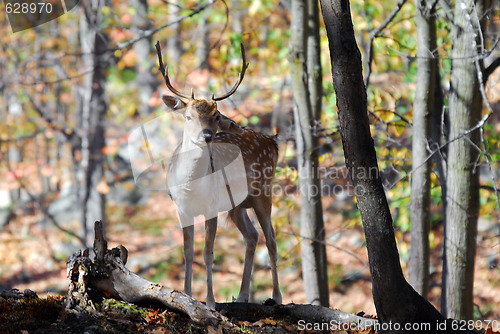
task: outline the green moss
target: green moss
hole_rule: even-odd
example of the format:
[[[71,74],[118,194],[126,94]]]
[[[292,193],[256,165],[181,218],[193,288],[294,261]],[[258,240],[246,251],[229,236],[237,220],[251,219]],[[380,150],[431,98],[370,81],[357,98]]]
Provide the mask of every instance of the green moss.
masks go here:
[[[146,317],[147,313],[146,311],[132,304],[130,304],[119,301],[112,299],[107,299],[103,301],[103,311],[113,310],[115,311],[119,311],[125,314],[137,316]]]

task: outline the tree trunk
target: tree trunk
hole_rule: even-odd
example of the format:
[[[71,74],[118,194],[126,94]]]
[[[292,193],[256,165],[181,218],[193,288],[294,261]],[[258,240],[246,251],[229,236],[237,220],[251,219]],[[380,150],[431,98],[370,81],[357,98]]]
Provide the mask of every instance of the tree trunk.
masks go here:
[[[447,145],[439,149],[444,143],[448,141],[448,114],[444,112],[444,99],[443,90],[441,86],[441,76],[439,72],[439,64],[436,60],[435,67],[436,67],[434,99],[434,105],[432,109],[431,122],[432,143],[431,148],[432,151],[438,150],[433,157],[435,164],[435,172],[438,178],[441,187],[442,217],[443,226],[445,229],[447,196],[446,191],[446,167]]]
[[[168,49],[167,58],[167,62],[170,64],[175,64],[175,66],[178,66],[180,59],[181,55],[183,54],[183,50],[181,38],[181,26],[179,22],[171,27],[173,33],[167,39],[167,51]],[[172,0],[168,2],[168,18],[169,22],[174,22],[179,18],[181,11],[180,0]]]
[[[149,101],[155,91],[157,83],[157,78],[152,72],[152,65],[150,57],[153,53],[151,37],[141,39],[134,43],[133,47],[137,58],[136,68],[137,76],[137,85],[139,101],[139,114],[145,116],[151,113],[154,109],[149,105]],[[147,19],[148,7],[147,0],[133,0],[132,5],[137,11],[133,19],[134,30],[136,39],[143,34],[145,30],[151,29],[151,22]]]
[[[482,6],[476,6],[472,0],[458,0],[455,5],[454,20],[452,31],[452,38],[454,42],[452,52],[452,68],[449,97],[450,143],[448,149],[447,174],[447,204],[445,241],[446,239],[445,259],[443,266],[443,288],[442,311],[446,316],[461,319],[473,319],[473,283],[478,213],[479,213],[479,167],[476,163],[479,157],[480,133],[479,129],[459,139],[455,140],[477,124],[481,117],[481,100],[476,70],[473,58],[477,56],[478,28],[474,20],[482,17]]]
[[[433,8],[435,1],[416,0],[417,50],[417,69],[416,88],[413,113],[412,165],[413,169],[411,181],[411,242],[409,272],[409,281],[416,291],[423,296],[427,296],[429,281],[429,242],[430,220],[430,173],[432,160],[428,158],[430,154],[427,148],[431,139],[431,112],[434,107],[434,99],[436,68],[437,60],[433,52],[436,48],[436,37],[435,14]]]
[[[427,324],[431,327],[427,332],[436,332],[439,326],[447,326],[443,333],[454,332],[450,324],[430,303],[417,293],[406,281],[402,272],[389,208],[379,173],[373,140],[371,136],[367,112],[367,98],[362,75],[361,56],[355,40],[351,18],[349,2],[345,0],[322,0],[321,5],[329,42],[334,87],[336,92],[341,134],[347,168],[353,183],[365,233],[372,281],[372,289],[375,305],[381,326],[379,333],[414,333],[419,331],[410,326],[418,324]]]
[[[320,45],[319,22],[319,3],[314,0],[307,0],[307,19],[308,23],[307,30],[307,61],[308,85],[310,97],[309,96],[314,121],[319,123],[321,119],[322,101],[323,94],[322,85],[321,49]]]
[[[107,111],[107,103],[104,93],[106,78],[105,71],[107,67],[107,58],[105,53],[108,48],[104,33],[99,31],[100,27],[100,16],[101,8],[105,4],[101,1],[96,1],[95,7],[85,7],[86,15],[81,15],[81,39],[83,55],[83,61],[86,69],[92,71],[86,76],[85,81],[82,117],[82,154],[81,165],[83,172],[83,184],[81,188],[81,219],[83,230],[83,237],[88,243],[94,239],[93,230],[93,223],[97,220],[105,221],[105,196],[103,192],[98,190],[98,185],[101,181],[105,181],[103,166],[104,129],[104,122]]]
[[[22,151],[19,142],[15,141],[7,144],[8,148],[7,159],[9,168],[12,168],[11,172],[15,172],[18,176],[19,175],[18,171],[19,165],[23,160],[22,155]],[[15,96],[16,95],[7,94],[7,102],[8,115],[14,119],[19,118],[22,111],[22,106],[18,102]],[[9,190],[11,203],[18,207],[21,197],[21,187],[18,181],[18,186],[15,188]]]
[[[210,36],[209,29],[210,31],[209,20],[210,16],[211,8],[207,8],[201,13],[202,17],[201,23],[198,28],[198,34],[201,39],[197,44],[195,54],[198,60],[198,65],[200,69],[206,69],[210,70],[210,65],[208,61],[210,52]],[[209,2],[213,2],[212,0]]]
[[[307,54],[308,26],[308,10],[306,1],[293,0],[292,5],[292,17],[289,61],[291,70],[294,105],[294,113],[296,132],[296,142],[299,179],[299,186],[301,198],[301,211],[300,215],[301,231],[301,242],[303,277],[305,286],[307,303],[325,306],[329,306],[329,299],[324,227],[322,215],[321,196],[321,184],[319,176],[318,159],[318,142],[315,133],[316,120],[313,110],[310,94],[311,90],[315,92],[315,107],[317,107],[317,97],[321,106],[321,92],[316,89],[317,82],[312,78],[312,90],[308,86],[308,69],[313,74],[318,69],[314,59],[309,62],[313,68],[309,68],[307,60],[309,55]],[[309,34],[320,34],[313,31]]]

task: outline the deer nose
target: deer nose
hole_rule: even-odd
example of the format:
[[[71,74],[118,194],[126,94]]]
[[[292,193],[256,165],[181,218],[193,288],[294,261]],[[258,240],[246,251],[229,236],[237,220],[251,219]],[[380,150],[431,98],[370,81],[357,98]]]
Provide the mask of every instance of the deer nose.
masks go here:
[[[213,133],[212,131],[207,129],[203,129],[202,132],[202,136],[205,140],[207,143],[212,141]]]

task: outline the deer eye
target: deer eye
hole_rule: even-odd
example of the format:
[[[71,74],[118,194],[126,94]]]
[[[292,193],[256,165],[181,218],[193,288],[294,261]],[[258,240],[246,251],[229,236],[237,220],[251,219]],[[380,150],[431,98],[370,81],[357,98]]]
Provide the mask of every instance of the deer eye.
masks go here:
[[[219,113],[216,117],[216,121],[219,121],[221,117]]]

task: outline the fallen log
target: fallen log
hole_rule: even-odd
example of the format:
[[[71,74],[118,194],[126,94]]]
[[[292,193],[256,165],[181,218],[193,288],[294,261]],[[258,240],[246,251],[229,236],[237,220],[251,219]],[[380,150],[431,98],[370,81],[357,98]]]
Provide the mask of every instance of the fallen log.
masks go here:
[[[127,251],[125,247],[119,246],[111,250],[107,250],[107,242],[104,238],[102,223],[98,220],[95,224],[94,258],[92,259],[88,249],[76,253],[67,260],[67,275],[69,292],[66,307],[71,308],[76,308],[80,310],[96,311],[95,300],[98,293],[134,304],[146,304],[154,302],[163,304],[169,309],[179,311],[186,314],[196,323],[203,325],[215,325],[221,321],[220,315],[195,299],[180,291],[168,288],[146,280],[128,270],[125,266],[127,258]]]
[[[375,325],[376,320],[361,317],[349,313],[314,305],[300,305],[296,304],[280,305],[263,305],[251,303],[216,303],[216,311],[209,309],[206,305],[180,291],[147,281],[129,270],[125,267],[129,252],[121,245],[109,250],[104,235],[102,223],[98,220],[94,225],[95,233],[95,239],[92,252],[90,249],[81,250],[71,256],[67,262],[68,296],[65,307],[82,311],[97,312],[96,304],[104,297],[110,297],[127,302],[140,305],[162,304],[168,309],[186,314],[197,324],[235,330],[239,327],[230,322],[228,317],[239,319],[248,320],[253,316],[254,320],[258,318],[273,318],[288,317],[304,323],[325,323],[334,324],[340,329],[342,325],[351,326],[356,325],[360,328],[369,328]]]
[[[285,319],[296,323],[304,328],[318,326],[323,328],[327,327],[330,331],[360,331],[367,330],[374,327],[379,321],[375,319],[362,317],[349,313],[316,305],[289,304],[283,305],[263,305],[252,303],[216,303],[216,310],[228,318],[254,322],[260,319],[269,318],[276,320]]]

